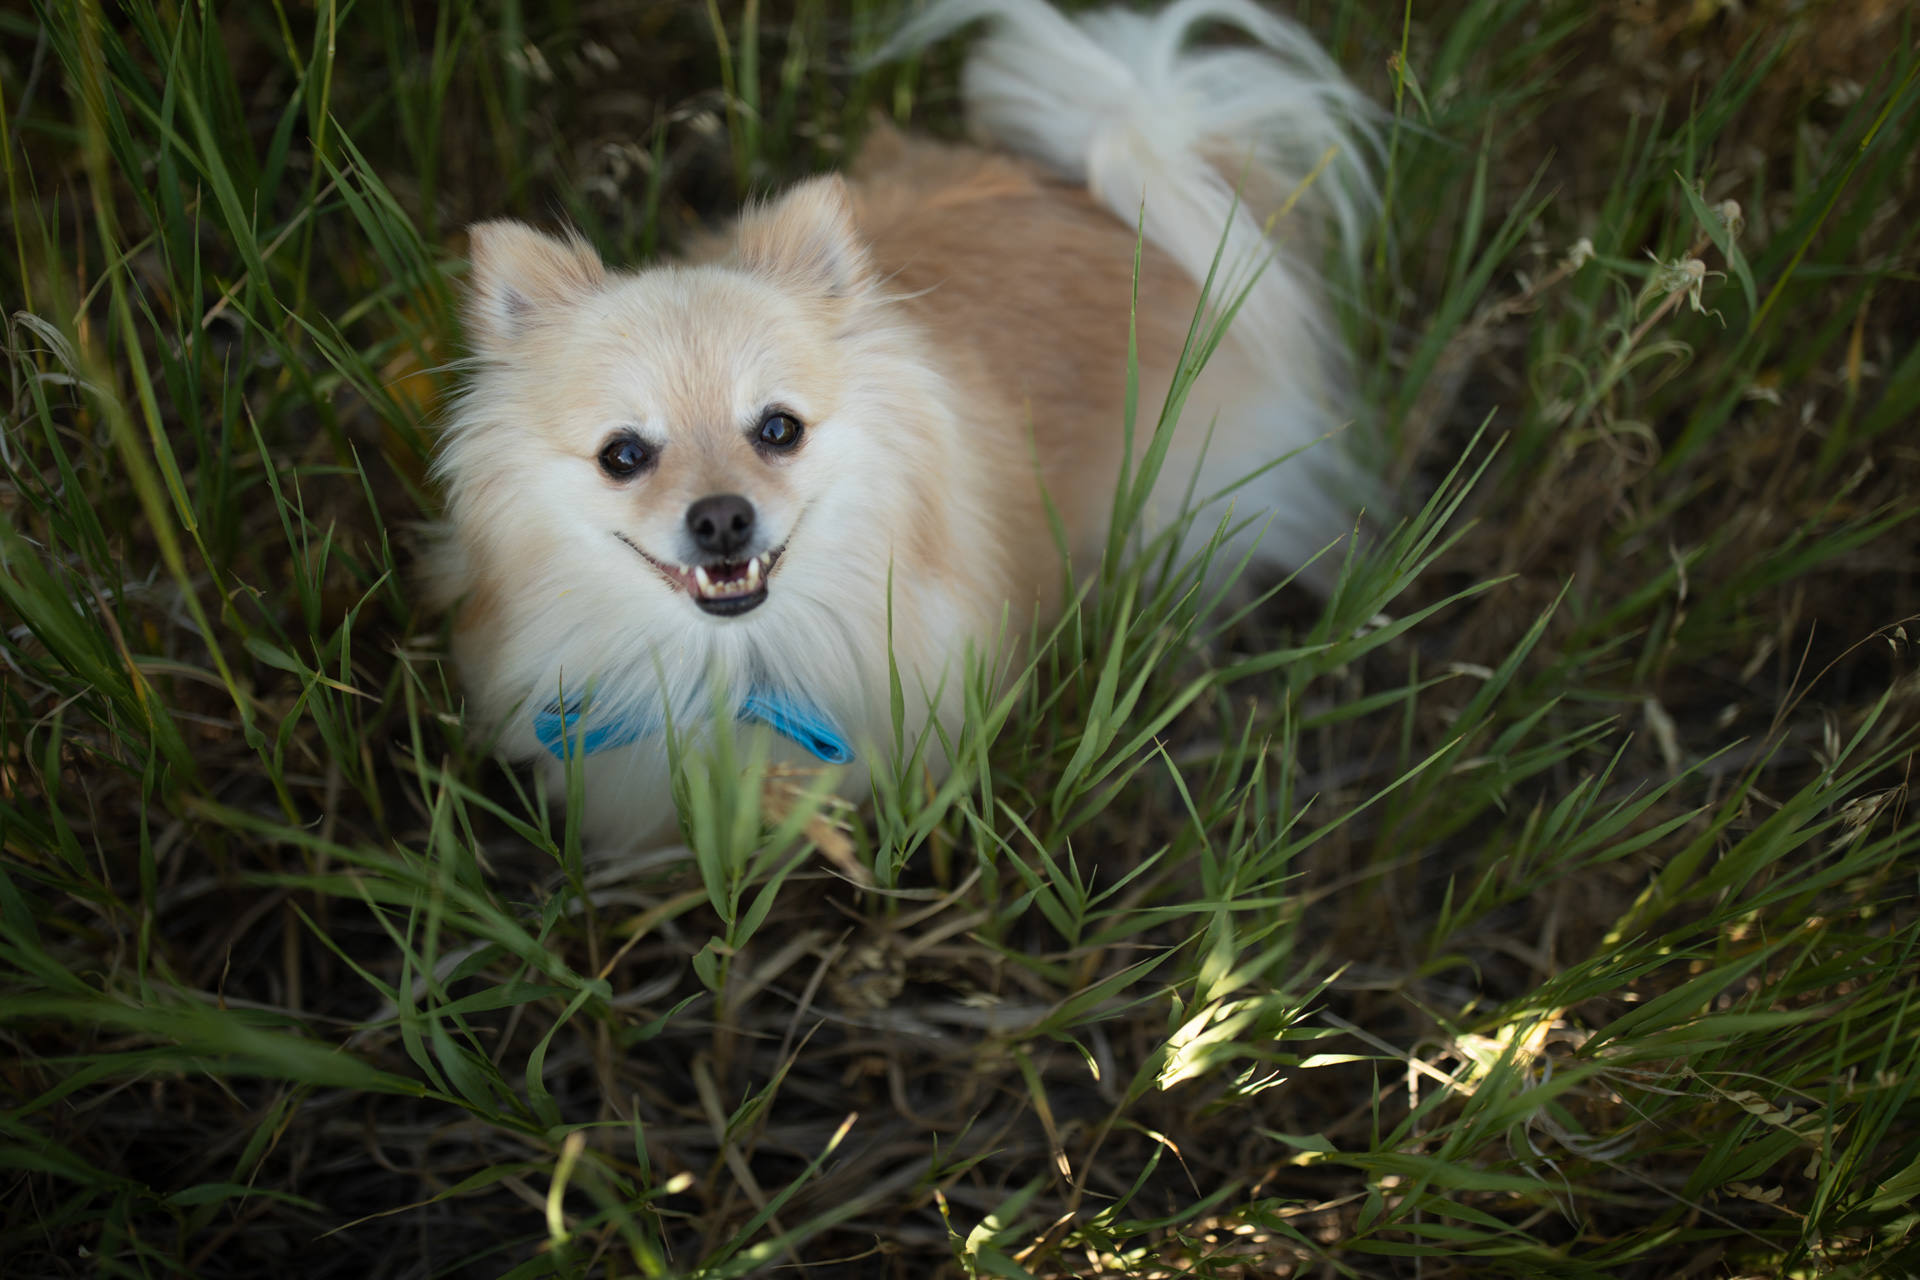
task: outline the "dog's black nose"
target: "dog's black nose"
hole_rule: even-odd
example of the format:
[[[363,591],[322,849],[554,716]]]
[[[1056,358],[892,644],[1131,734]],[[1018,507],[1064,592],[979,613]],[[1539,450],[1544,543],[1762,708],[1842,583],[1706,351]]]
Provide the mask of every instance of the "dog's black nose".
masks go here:
[[[735,494],[709,495],[692,503],[687,510],[686,523],[696,545],[709,554],[724,556],[735,553],[745,546],[751,536],[755,517],[754,508],[746,498]]]

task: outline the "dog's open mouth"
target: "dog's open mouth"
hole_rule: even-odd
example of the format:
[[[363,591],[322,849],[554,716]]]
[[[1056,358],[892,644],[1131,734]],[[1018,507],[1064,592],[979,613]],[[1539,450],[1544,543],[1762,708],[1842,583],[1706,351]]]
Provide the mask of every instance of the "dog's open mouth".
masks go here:
[[[750,612],[767,599],[767,581],[785,546],[778,547],[744,561],[718,562],[689,566],[667,563],[649,554],[623,535],[616,535],[644,559],[672,585],[689,595],[701,609],[719,616],[734,616]]]

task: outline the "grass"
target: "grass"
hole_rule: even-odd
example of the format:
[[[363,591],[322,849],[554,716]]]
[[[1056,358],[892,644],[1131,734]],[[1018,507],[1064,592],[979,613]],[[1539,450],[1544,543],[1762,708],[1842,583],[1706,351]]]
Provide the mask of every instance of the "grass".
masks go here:
[[[0,1079],[0,1250],[12,1275],[737,1275],[804,1267],[832,1276],[1890,1276],[1920,1272],[1920,915],[1908,790],[1915,741],[1915,563],[1920,57],[1913,20],[1894,5],[1697,7],[1512,0],[1309,4],[1301,13],[1391,111],[1384,214],[1345,304],[1402,511],[1324,600],[1283,589],[1215,607],[1196,565],[1118,562],[1004,688],[972,678],[958,770],[937,787],[906,757],[867,806],[821,813],[804,793],[766,812],[743,760],[691,761],[681,781],[690,854],[600,851],[464,731],[439,620],[418,613],[407,570],[457,319],[462,224],[497,212],[574,220],[622,262],[666,249],[741,195],[839,160],[873,111],[952,131],[954,60],[863,70],[890,13],[882,3],[355,6],[66,5],[0,16],[8,383],[0,459]]]

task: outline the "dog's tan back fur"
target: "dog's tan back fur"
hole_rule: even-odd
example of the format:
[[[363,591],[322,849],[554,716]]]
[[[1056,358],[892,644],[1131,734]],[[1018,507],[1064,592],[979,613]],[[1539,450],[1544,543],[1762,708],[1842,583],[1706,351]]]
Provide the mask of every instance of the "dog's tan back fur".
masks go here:
[[[1102,550],[1123,446],[1129,313],[1137,239],[1082,189],[1053,179],[1025,160],[905,136],[884,125],[871,138],[853,172],[856,215],[878,269],[915,319],[927,329],[977,428],[1007,435],[999,447],[1017,452],[1028,475],[1009,484],[1007,517],[1026,525],[1014,542],[1024,548],[1047,545],[1040,485],[1059,511],[1077,570],[1084,572]],[[1140,448],[1144,446],[1180,352],[1199,291],[1163,251],[1139,244]],[[1030,564],[1044,581],[1021,584],[1020,598],[1046,594],[1059,581],[1058,564]]]

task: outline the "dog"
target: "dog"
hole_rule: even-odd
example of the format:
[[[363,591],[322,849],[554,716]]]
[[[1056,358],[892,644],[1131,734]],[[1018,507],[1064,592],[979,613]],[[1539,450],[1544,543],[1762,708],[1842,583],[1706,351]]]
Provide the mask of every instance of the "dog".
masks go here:
[[[1335,434],[1349,417],[1343,353],[1317,263],[1332,244],[1353,254],[1371,205],[1372,109],[1304,30],[1248,0],[1181,0],[1152,16],[1110,8],[1069,19],[1040,0],[939,0],[903,25],[887,54],[900,55],[984,21],[963,70],[971,144],[940,142],[877,125],[847,173],[812,178],[753,208],[681,262],[612,271],[583,239],[498,220],[472,227],[466,320],[472,358],[435,462],[447,506],[428,569],[434,596],[454,612],[453,650],[473,718],[557,787],[581,769],[588,838],[623,845],[658,839],[674,826],[670,742],[698,742],[718,719],[762,738],[772,762],[834,769],[846,795],[937,727],[954,740],[970,672],[987,671],[1063,608],[1063,583],[1101,563],[1128,444],[1129,346],[1136,348],[1137,459],[1177,373],[1210,274],[1213,315],[1232,319],[1187,395],[1136,535],[1169,529],[1191,495],[1230,494],[1191,526],[1189,548],[1207,542],[1229,502],[1238,528],[1219,558],[1296,571],[1352,529],[1365,475]],[[1208,23],[1238,29],[1233,44],[1196,43]]]

